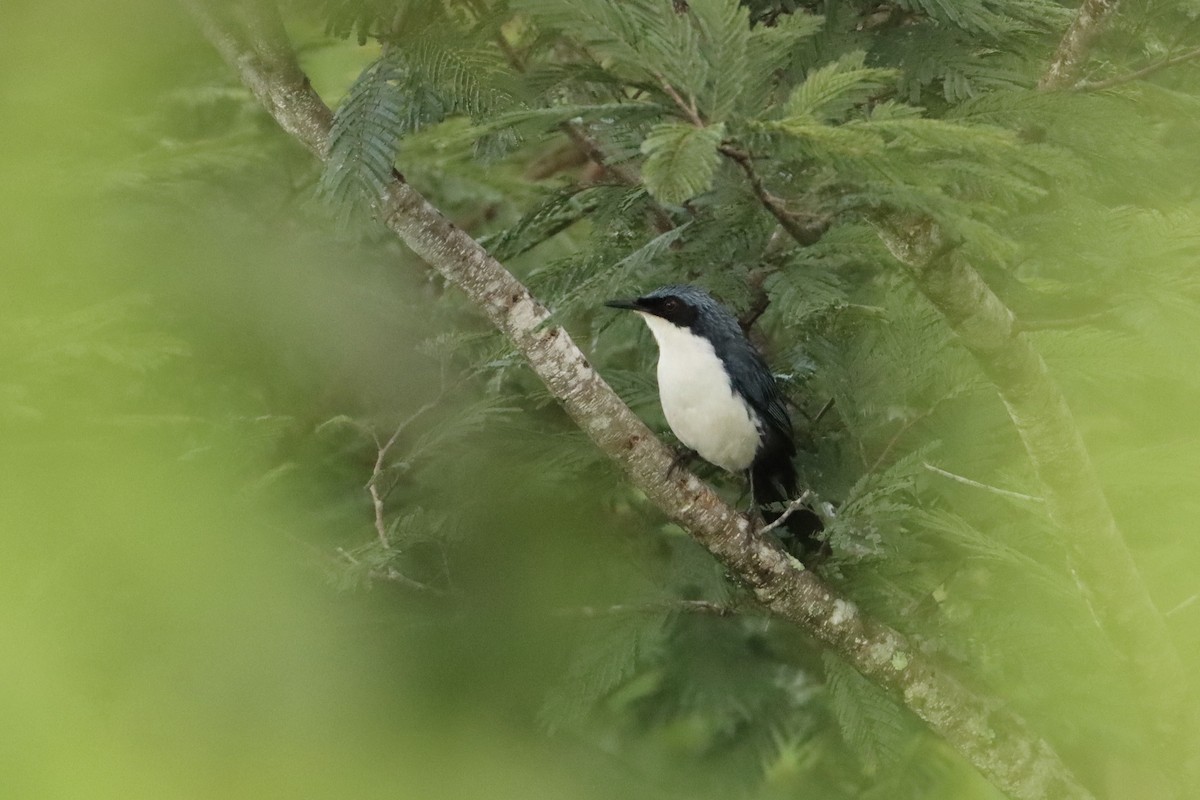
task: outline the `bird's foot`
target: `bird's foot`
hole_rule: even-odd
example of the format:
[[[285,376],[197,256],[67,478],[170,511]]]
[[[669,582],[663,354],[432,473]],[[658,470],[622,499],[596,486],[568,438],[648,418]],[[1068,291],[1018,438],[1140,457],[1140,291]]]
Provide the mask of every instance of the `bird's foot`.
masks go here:
[[[666,475],[667,479],[672,479],[680,471],[694,460],[698,455],[696,451],[685,447],[677,450],[674,458],[668,468]]]
[[[765,526],[767,523],[760,507],[752,503],[744,515],[747,520],[753,529],[758,530]]]

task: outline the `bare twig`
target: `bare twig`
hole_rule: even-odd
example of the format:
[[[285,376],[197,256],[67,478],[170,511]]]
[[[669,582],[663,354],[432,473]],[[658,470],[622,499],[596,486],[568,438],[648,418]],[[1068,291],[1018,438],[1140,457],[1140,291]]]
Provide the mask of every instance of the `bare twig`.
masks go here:
[[[448,593],[441,589],[408,577],[393,567],[370,570],[368,577],[373,580],[386,582],[395,584],[413,592],[435,596],[443,596]]]
[[[387,567],[368,570],[367,577],[372,580],[383,581],[395,584],[405,589],[416,593],[434,596],[444,596],[449,594],[443,590],[408,577],[393,567]],[[362,562],[344,548],[338,547],[334,552],[352,566],[362,567]]]
[[[1200,600],[1200,594],[1193,594],[1173,607],[1164,614],[1164,616],[1170,617],[1182,611],[1196,603],[1197,600]]]
[[[729,142],[719,146],[719,152],[737,163],[746,175],[756,196],[760,202],[798,243],[805,246],[811,245],[818,241],[832,223],[828,217],[811,215],[801,215],[790,211],[783,200],[768,191],[754,166],[752,157]],[[665,92],[688,120],[696,127],[705,127],[705,123],[698,111],[694,96],[686,101],[665,77],[658,73],[654,74]]]
[[[699,600],[672,600],[652,603],[632,604],[618,604],[607,606],[587,606],[559,609],[555,615],[569,617],[579,617],[591,619],[612,616],[682,612],[727,617],[738,613],[738,609],[734,606]]]
[[[958,392],[952,391],[938,399],[922,412],[913,416],[902,425],[889,440],[877,457],[867,469],[867,473],[874,473],[881,465],[887,456],[898,443],[901,438],[918,423],[930,417],[942,403],[954,396]]]
[[[1070,91],[1080,92],[1085,91],[1099,91],[1146,78],[1168,68],[1194,60],[1200,59],[1200,48],[1183,54],[1162,60],[1131,73],[1097,81],[1082,81],[1068,87]]]
[[[784,201],[769,191],[754,166],[752,155],[728,143],[723,143],[719,148],[719,152],[739,165],[746,176],[755,195],[763,206],[772,214],[784,229],[801,245],[807,246],[817,243],[828,229],[832,221],[829,217],[810,214],[798,214],[788,209]]]
[[[768,524],[764,525],[760,530],[760,534],[766,534],[784,525],[789,517],[804,506],[813,493],[809,490],[805,490],[800,496],[790,502],[785,508],[778,518]]]
[[[775,271],[767,266],[753,270],[748,276],[747,285],[751,295],[751,301],[745,312],[739,317],[738,322],[744,333],[748,333],[754,325],[768,309],[770,304],[770,297],[765,287],[766,279]]]
[[[663,75],[656,73],[655,76],[663,89],[684,115],[693,125],[701,128],[706,126],[699,113],[694,96],[689,101],[685,101],[679,93]]]
[[[1101,311],[1064,318],[1020,318],[1016,319],[1014,324],[1016,329],[1023,332],[1035,332],[1039,331],[1076,329],[1082,326],[1095,324],[1111,319],[1114,313],[1110,308]]]
[[[926,462],[922,462],[922,467],[929,471],[960,483],[984,490],[998,495],[1031,502],[1044,503],[1044,498],[1003,489],[970,479],[945,470]]]
[[[593,163],[601,170],[623,185],[635,187],[641,185],[640,177],[622,165],[611,163],[600,144],[588,134],[582,125],[568,121],[560,124],[558,128],[565,133],[577,151]],[[524,73],[526,69],[524,62],[508,41],[503,32],[496,32],[495,41],[511,67],[516,73]],[[676,226],[663,207],[650,198],[650,211],[656,230],[661,233],[671,230]],[[478,18],[481,19],[487,15],[487,7],[477,2],[470,2]]]
[[[788,209],[786,203],[768,190],[754,166],[752,156],[727,141],[719,146],[718,151],[739,165],[745,174],[757,199],[776,219],[784,229],[801,245],[808,246],[816,243],[830,227],[832,220],[825,215],[798,214]],[[655,74],[664,91],[688,120],[696,127],[705,127],[705,123],[698,111],[694,96],[686,101],[662,74]]]
[[[581,126],[570,122],[565,122],[560,125],[560,129],[566,134],[577,150],[620,183],[631,186],[636,186],[640,184],[639,178],[622,165],[611,163],[598,142],[584,131]]]
[[[376,436],[377,456],[370,478],[366,485],[373,503],[376,530],[381,546],[390,547],[384,513],[384,502],[378,488],[378,484],[383,472],[385,459],[389,451],[403,431],[416,419],[434,407],[436,403],[428,403],[400,423],[387,441],[381,445]]]
[[[835,404],[835,397],[831,396],[813,418],[811,424],[815,427]]]
[[[636,187],[641,185],[640,178],[622,165],[610,163],[600,144],[577,124],[566,122],[559,126],[579,151],[618,182],[627,186]],[[650,210],[655,229],[661,234],[676,228],[675,223],[663,208],[651,198],[649,198]]]

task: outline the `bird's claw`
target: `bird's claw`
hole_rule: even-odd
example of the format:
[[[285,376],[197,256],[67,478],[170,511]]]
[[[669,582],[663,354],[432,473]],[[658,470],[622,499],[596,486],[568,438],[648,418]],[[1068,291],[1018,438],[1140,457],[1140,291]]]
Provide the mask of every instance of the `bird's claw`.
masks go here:
[[[668,479],[672,479],[679,471],[697,457],[696,451],[689,448],[682,448],[676,452],[675,456],[668,468],[666,475]]]

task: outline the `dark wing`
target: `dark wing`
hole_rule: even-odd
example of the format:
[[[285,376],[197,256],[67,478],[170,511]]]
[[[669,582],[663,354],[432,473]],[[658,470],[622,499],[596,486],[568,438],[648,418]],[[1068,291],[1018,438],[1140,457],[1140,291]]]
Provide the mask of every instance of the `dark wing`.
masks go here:
[[[794,455],[795,449],[791,419],[784,400],[772,373],[756,349],[744,339],[740,344],[744,348],[738,363],[752,365],[752,369],[735,369],[732,379],[733,388],[757,411],[769,430],[763,433],[775,434],[778,444],[788,455]]]
[[[764,445],[773,452],[794,455],[795,451],[791,421],[784,401],[772,373],[760,353],[746,337],[736,319],[729,311],[706,294],[701,294],[692,301],[704,305],[708,313],[701,317],[700,328],[694,332],[707,336],[730,374],[732,387],[759,415],[765,424]]]

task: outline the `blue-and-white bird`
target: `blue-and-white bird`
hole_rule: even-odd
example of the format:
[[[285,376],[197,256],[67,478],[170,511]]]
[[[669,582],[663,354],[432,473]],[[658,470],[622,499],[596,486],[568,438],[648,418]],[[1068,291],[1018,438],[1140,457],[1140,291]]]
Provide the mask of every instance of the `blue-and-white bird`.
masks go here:
[[[661,404],[667,422],[681,443],[709,462],[733,473],[748,473],[753,500],[760,508],[792,499],[796,495],[797,477],[792,459],[795,454],[792,423],[783,398],[771,372],[760,353],[746,337],[733,314],[704,290],[690,285],[668,285],[636,299],[607,301],[609,307],[634,310],[648,325],[659,347],[657,374]],[[810,513],[789,517],[789,530],[804,537],[821,527],[815,516]]]

